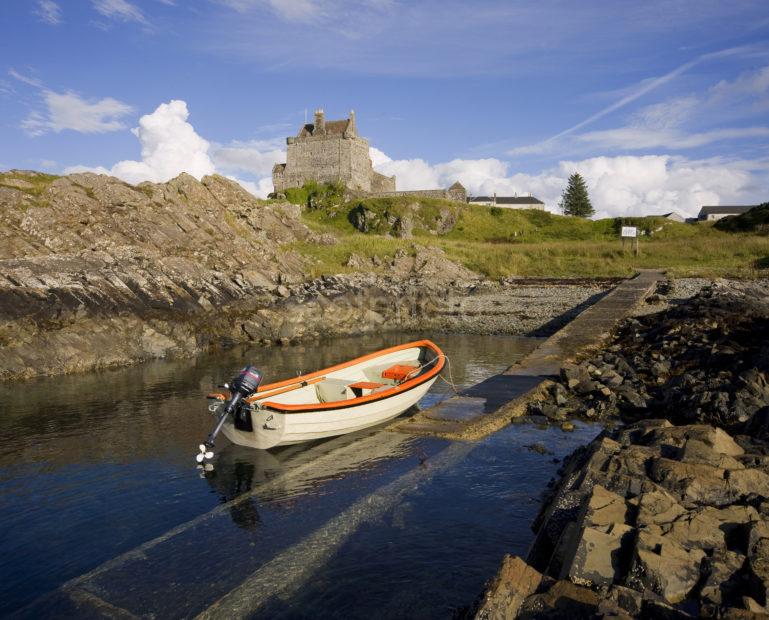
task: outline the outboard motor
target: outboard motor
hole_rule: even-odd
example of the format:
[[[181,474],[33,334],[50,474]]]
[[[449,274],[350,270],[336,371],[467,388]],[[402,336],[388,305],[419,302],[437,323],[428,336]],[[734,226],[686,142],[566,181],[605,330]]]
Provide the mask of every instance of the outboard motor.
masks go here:
[[[216,438],[228,416],[235,414],[241,407],[245,405],[244,400],[256,393],[263,377],[262,373],[254,366],[245,366],[229,385],[231,396],[223,408],[222,412],[216,426],[204,444],[200,444],[200,453],[195,457],[199,464],[214,457],[212,449]]]
[[[254,366],[247,366],[242,369],[237,377],[232,380],[229,388],[232,395],[224,408],[225,416],[231,414],[236,411],[241,402],[252,395],[256,392],[262,380],[262,373]]]

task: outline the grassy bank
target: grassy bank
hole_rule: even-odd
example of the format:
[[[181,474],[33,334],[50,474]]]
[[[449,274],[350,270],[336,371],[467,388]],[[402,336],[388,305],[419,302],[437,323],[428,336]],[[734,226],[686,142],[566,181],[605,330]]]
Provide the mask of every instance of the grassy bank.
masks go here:
[[[769,236],[747,233],[725,232],[707,224],[684,224],[653,217],[597,220],[593,221],[561,216],[539,211],[523,211],[461,204],[442,200],[397,197],[356,200],[340,204],[316,204],[304,213],[304,221],[318,232],[332,233],[340,240],[335,246],[295,243],[292,248],[312,259],[313,275],[355,271],[344,265],[353,254],[366,258],[380,257],[385,264],[371,267],[372,271],[387,272],[386,259],[401,249],[413,254],[415,244],[441,247],[450,258],[483,275],[494,278],[514,276],[528,277],[583,277],[624,276],[644,267],[666,268],[675,277],[769,277]],[[621,224],[637,226],[643,233],[640,239],[641,256],[634,256],[628,247],[624,253],[618,235]],[[393,237],[407,218],[413,237],[409,239]],[[361,232],[352,224],[363,213],[370,227],[367,233]]]

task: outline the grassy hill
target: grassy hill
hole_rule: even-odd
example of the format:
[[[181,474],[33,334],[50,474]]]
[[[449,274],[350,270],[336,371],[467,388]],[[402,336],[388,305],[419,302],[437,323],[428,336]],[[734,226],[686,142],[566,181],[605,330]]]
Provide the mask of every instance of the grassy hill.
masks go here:
[[[325,191],[320,189],[303,215],[304,222],[316,231],[335,234],[340,241],[334,246],[321,246],[299,243],[295,247],[299,252],[314,259],[314,273],[319,274],[352,271],[358,267],[346,266],[352,255],[373,260],[371,270],[387,272],[387,259],[399,250],[413,252],[414,243],[438,246],[452,259],[488,277],[533,276],[540,277],[627,276],[639,267],[663,267],[675,276],[724,276],[757,277],[769,274],[769,238],[749,232],[737,233],[720,230],[708,224],[684,224],[656,217],[586,220],[534,210],[515,210],[464,204],[445,200],[409,197],[365,198],[344,201],[338,191]],[[637,226],[641,232],[639,257],[633,256],[629,247],[623,252],[618,229],[623,225]],[[299,201],[307,201],[305,191]]]

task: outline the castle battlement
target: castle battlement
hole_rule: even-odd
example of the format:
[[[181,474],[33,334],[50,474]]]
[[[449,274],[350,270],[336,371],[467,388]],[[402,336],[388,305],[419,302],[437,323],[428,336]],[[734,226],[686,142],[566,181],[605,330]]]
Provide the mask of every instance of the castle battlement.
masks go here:
[[[388,192],[395,191],[395,176],[390,177],[374,172],[369,153],[369,142],[357,134],[355,113],[351,111],[348,119],[327,121],[323,109],[317,109],[314,114],[314,122],[303,125],[296,136],[287,138],[287,163],[277,163],[273,169],[273,183],[275,193],[283,193],[287,188],[300,187],[309,181],[324,182],[342,181],[348,188],[371,193]]]

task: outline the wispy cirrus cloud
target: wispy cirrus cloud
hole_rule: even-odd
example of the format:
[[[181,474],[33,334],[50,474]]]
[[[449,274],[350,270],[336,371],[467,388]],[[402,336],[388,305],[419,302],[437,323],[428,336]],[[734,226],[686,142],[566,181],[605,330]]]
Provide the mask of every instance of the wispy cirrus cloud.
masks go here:
[[[25,84],[31,86],[38,88],[42,88],[43,85],[41,80],[33,76],[24,74],[17,71],[13,68],[8,69],[8,74],[16,80]]]
[[[592,124],[630,105],[643,97],[664,86],[669,84],[681,76],[699,65],[710,61],[743,55],[754,55],[759,48],[755,46],[738,46],[704,54],[678,66],[664,75],[656,78],[643,80],[633,89],[618,100],[600,110],[581,121],[537,143],[516,147],[509,150],[508,154],[514,156],[549,153],[562,146],[563,140]]]
[[[585,133],[575,137],[579,142],[606,150],[645,150],[659,148],[671,150],[679,150],[695,148],[722,141],[744,139],[769,138],[769,127],[758,126],[754,127],[738,127],[699,132],[686,132],[675,129],[652,129],[642,126],[631,126]]]
[[[59,25],[62,21],[62,13],[60,5],[52,0],[38,0],[36,7],[34,12],[40,20],[50,25]]]
[[[126,22],[135,22],[146,25],[148,23],[144,14],[140,8],[127,0],[92,0],[93,8],[101,15],[106,18]]]

